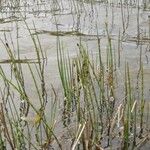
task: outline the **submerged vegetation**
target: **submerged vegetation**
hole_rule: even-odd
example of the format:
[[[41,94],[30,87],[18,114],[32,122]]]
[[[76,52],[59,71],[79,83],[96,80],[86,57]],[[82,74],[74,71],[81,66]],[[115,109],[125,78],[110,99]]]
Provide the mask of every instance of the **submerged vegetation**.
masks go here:
[[[149,89],[145,84],[150,81],[146,77],[145,68],[145,64],[149,64],[150,33],[150,19],[148,15],[148,27],[144,30],[140,25],[140,11],[144,11],[149,12],[149,1],[142,1],[138,0],[134,1],[119,0],[115,2],[107,0],[82,0],[78,1],[74,0],[56,1],[51,0],[47,1],[33,1],[36,5],[36,10],[32,11],[32,2],[16,0],[13,1],[5,0],[5,4],[0,0],[1,14],[0,25],[4,23],[15,23],[16,30],[15,36],[10,34],[11,30],[6,28],[0,30],[2,33],[0,48],[6,51],[0,60],[0,150],[7,150],[11,149],[24,150],[32,150],[30,149],[41,150],[57,149],[64,150],[69,149],[73,150],[78,149],[88,150],[119,149],[125,150],[136,149],[150,149],[150,107],[150,103],[147,97]],[[59,77],[55,79],[58,85],[52,84],[48,77],[49,75],[48,69],[52,67],[52,62],[49,62],[49,56],[44,48],[44,44],[41,37],[43,34],[49,35],[49,38],[55,38],[56,58],[57,68],[55,65],[53,69],[58,71]],[[84,33],[81,26],[82,22],[80,17],[85,13],[85,21],[89,9],[90,23],[93,24],[92,20],[94,16],[98,15],[98,11],[97,7],[105,10],[104,14],[106,20],[103,23],[104,28],[101,34],[98,22],[94,24],[96,31],[92,32]],[[33,15],[40,18],[41,12],[45,18],[51,13],[55,24],[55,30],[49,31],[45,29],[40,30],[35,22],[29,24],[27,19],[29,14]],[[28,39],[33,43],[32,50],[33,54],[31,53],[27,56],[21,53],[22,48],[20,43],[19,22],[23,22],[25,28],[28,32]],[[136,45],[136,50],[140,53],[136,56],[137,62],[136,67],[130,61],[123,51],[123,45],[125,41],[128,45],[131,43]],[[69,31],[60,30],[62,26],[58,19],[59,15],[62,16],[71,15],[75,23]],[[129,36],[128,31],[130,24],[130,12],[136,11],[136,36]],[[122,20],[118,20],[121,26],[114,35],[115,22],[113,22],[114,16],[114,9],[112,9],[112,15],[110,20],[109,15],[109,8],[117,8]],[[63,41],[65,37],[75,37],[78,39],[73,41],[75,44],[75,55],[72,56]],[[86,45],[94,40],[92,50]],[[66,2],[70,8],[65,8]],[[29,44],[24,42],[23,46]],[[59,90],[55,87],[60,86]],[[52,55],[53,51],[48,53]],[[30,54],[34,56],[31,59]]]

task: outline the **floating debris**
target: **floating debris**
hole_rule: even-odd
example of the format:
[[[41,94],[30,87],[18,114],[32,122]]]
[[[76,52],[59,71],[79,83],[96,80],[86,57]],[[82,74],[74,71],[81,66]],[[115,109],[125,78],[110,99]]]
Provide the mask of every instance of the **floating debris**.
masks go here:
[[[6,59],[4,60],[0,60],[0,64],[14,63],[38,63],[38,60],[36,59],[16,59],[14,60],[10,59]]]

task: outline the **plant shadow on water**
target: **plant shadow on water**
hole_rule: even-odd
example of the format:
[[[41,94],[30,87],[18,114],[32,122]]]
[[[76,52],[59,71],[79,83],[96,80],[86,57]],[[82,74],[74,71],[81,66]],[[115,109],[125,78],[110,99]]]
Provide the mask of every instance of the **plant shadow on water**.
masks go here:
[[[0,47],[3,50],[0,59],[0,150],[13,149],[23,150],[26,149],[55,149],[70,150],[81,149],[86,150],[121,149],[125,150],[132,149],[150,149],[150,123],[149,78],[150,70],[149,66],[150,28],[150,21],[148,16],[149,8],[148,1],[142,1],[138,0],[133,2],[124,0],[117,1],[89,0],[74,0],[70,1],[66,0],[32,1],[12,1],[6,0],[4,4],[2,0],[0,3],[1,13],[0,18],[0,38],[1,42]],[[146,16],[147,22],[141,18]]]

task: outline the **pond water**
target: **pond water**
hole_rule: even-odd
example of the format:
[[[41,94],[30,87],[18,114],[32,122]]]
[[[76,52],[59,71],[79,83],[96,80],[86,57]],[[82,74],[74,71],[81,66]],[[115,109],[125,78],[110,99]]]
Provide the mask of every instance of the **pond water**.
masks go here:
[[[47,58],[47,64],[45,70],[45,78],[48,96],[51,97],[51,85],[53,85],[57,93],[61,95],[62,91],[62,87],[59,74],[57,60],[57,44],[58,36],[66,54],[69,53],[70,58],[76,58],[78,50],[77,44],[81,42],[88,50],[91,56],[97,57],[98,53],[97,37],[101,39],[102,58],[105,63],[106,59],[106,51],[108,44],[107,32],[106,27],[112,40],[113,49],[116,50],[116,55],[119,53],[117,52],[119,39],[121,41],[120,52],[121,53],[120,60],[120,66],[116,68],[120,77],[120,81],[122,80],[124,72],[124,66],[125,62],[128,62],[133,76],[133,81],[136,81],[135,77],[139,69],[140,59],[140,51],[143,64],[144,74],[144,86],[145,88],[144,93],[146,101],[149,103],[150,91],[150,50],[150,2],[140,0],[138,5],[138,0],[133,1],[115,0],[117,1],[108,0],[107,2],[102,0],[29,0],[11,1],[5,0],[0,2],[1,3],[0,10],[0,53],[0,64],[9,79],[11,76],[11,62],[4,63],[10,59],[6,50],[6,42],[17,57],[18,51],[19,48],[19,57],[22,59],[29,59],[34,61],[36,58],[36,53],[34,44],[31,38],[31,35],[35,36],[38,35],[43,50],[46,54]],[[34,83],[27,64],[22,64],[26,90],[33,103],[37,103],[38,108],[37,93],[34,87]],[[16,99],[16,105],[20,106],[20,102]],[[3,82],[0,83],[1,89],[3,86]],[[30,113],[31,117],[33,115],[31,111]],[[34,65],[31,65],[35,70]],[[59,128],[56,132],[60,131]]]
[[[140,41],[142,44],[142,54],[144,66],[144,70],[146,71],[146,77],[149,73],[149,18],[150,12],[147,10],[140,9],[138,14],[137,6],[137,2],[129,1],[129,5],[126,5],[127,2],[123,2],[123,16],[122,18],[121,7],[119,1],[110,1],[106,4],[101,1],[66,1],[68,0],[60,1],[55,1],[45,0],[41,1],[19,1],[19,4],[15,3],[7,2],[3,3],[1,7],[0,26],[0,36],[3,42],[6,38],[13,50],[17,54],[17,35],[18,37],[19,49],[21,58],[35,59],[35,49],[25,22],[26,22],[29,28],[33,34],[38,34],[41,42],[42,48],[47,54],[48,59],[47,72],[46,76],[50,76],[53,78],[58,77],[57,64],[57,53],[56,49],[57,35],[56,31],[59,30],[58,35],[60,35],[60,39],[66,49],[72,57],[75,57],[77,50],[77,44],[81,39],[83,43],[87,46],[89,51],[95,55],[97,54],[97,34],[101,38],[103,45],[102,43],[103,54],[105,52],[107,44],[106,29],[106,23],[108,23],[108,28],[110,36],[111,35],[114,46],[117,50],[119,32],[121,35],[123,31],[123,25],[122,21],[124,20],[125,32],[123,37],[122,48],[122,56],[121,61],[124,62],[125,60],[130,62],[135,70],[137,66],[139,59],[139,47],[137,47],[137,42],[136,38],[139,31],[141,39]],[[3,60],[8,59],[8,56],[3,44],[0,42],[1,52],[0,59]],[[137,16],[139,16],[139,21],[137,21]],[[56,80],[52,80],[52,82],[56,82]],[[104,59],[107,56],[103,55]]]

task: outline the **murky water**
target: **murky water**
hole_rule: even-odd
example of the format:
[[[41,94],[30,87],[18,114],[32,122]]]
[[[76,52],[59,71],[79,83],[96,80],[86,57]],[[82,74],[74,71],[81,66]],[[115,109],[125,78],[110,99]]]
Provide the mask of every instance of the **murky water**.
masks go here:
[[[77,57],[76,56],[78,48],[77,45],[81,40],[83,44],[94,57],[98,54],[97,43],[97,37],[101,38],[101,45],[103,61],[106,61],[106,50],[108,43],[107,41],[106,24],[108,25],[108,30],[111,37],[114,49],[118,49],[118,37],[122,38],[121,47],[121,55],[120,62],[121,66],[117,68],[121,79],[124,72],[124,62],[129,62],[131,71],[133,74],[137,74],[139,67],[140,50],[142,50],[142,58],[144,70],[145,92],[145,97],[147,101],[149,101],[150,91],[150,81],[149,77],[150,73],[150,20],[150,11],[148,7],[144,9],[142,1],[140,1],[140,6],[138,10],[137,6],[137,2],[130,1],[128,5],[123,2],[123,5],[120,5],[120,0],[112,1],[105,3],[99,0],[95,1],[74,1],[70,0],[54,1],[56,0],[30,1],[24,0],[17,4],[2,1],[2,5],[0,8],[0,38],[4,43],[0,42],[0,62],[2,62],[9,59],[5,46],[7,42],[15,54],[17,55],[17,47],[19,42],[19,52],[22,59],[28,58],[29,59],[35,59],[36,57],[35,48],[28,29],[28,27],[33,35],[38,35],[42,46],[43,51],[45,51],[47,55],[47,63],[45,72],[45,78],[47,89],[49,92],[52,84],[58,93],[61,93],[61,84],[57,65],[57,36],[58,36],[64,48],[65,52],[69,54],[71,58]],[[36,91],[34,88],[33,78],[29,75],[30,73],[27,64],[23,64],[23,68],[26,88],[28,94],[35,104],[37,99]],[[10,65],[3,63],[1,65],[4,69],[7,75],[10,76]],[[140,37],[139,46],[137,46],[137,37]],[[149,4],[147,0],[147,6],[149,7]],[[0,83],[1,87],[4,83]]]
[[[3,41],[6,37],[8,43],[13,49],[17,54],[17,41],[16,37],[18,32],[18,38],[20,55],[22,58],[26,58],[35,59],[35,49],[28,30],[26,24],[25,26],[24,18],[30,29],[33,34],[38,34],[42,45],[43,50],[46,51],[48,59],[47,71],[46,75],[50,83],[56,83],[58,78],[57,64],[56,39],[57,39],[55,31],[59,30],[64,32],[60,34],[60,39],[66,49],[72,57],[75,57],[77,49],[77,43],[79,42],[80,38],[86,46],[87,45],[89,51],[96,55],[97,53],[97,34],[102,40],[102,47],[104,55],[103,57],[105,58],[105,52],[107,44],[106,29],[106,23],[108,23],[108,28],[113,41],[114,46],[117,50],[119,31],[121,35],[123,31],[123,26],[122,19],[126,27],[125,32],[123,38],[122,49],[121,51],[122,55],[121,62],[129,61],[134,69],[133,71],[137,70],[139,59],[139,46],[137,49],[137,45],[136,38],[138,33],[138,29],[137,25],[139,22],[139,28],[140,35],[142,44],[142,54],[144,66],[144,70],[146,71],[146,76],[150,73],[149,70],[149,21],[148,17],[150,13],[149,11],[143,11],[143,9],[140,9],[139,16],[139,21],[137,22],[138,11],[136,6],[136,3],[128,6],[124,4],[123,9],[123,18],[121,12],[121,7],[117,1],[112,4],[105,4],[98,1],[92,3],[88,2],[76,1],[74,2],[65,0],[58,3],[54,1],[45,1],[39,2],[29,1],[31,2],[25,1],[20,4],[21,7],[11,7],[10,3],[5,3],[1,8],[0,31],[0,36]],[[3,60],[8,59],[6,49],[5,51],[4,44],[0,43],[1,52],[0,59]],[[34,28],[35,23],[36,32]]]

